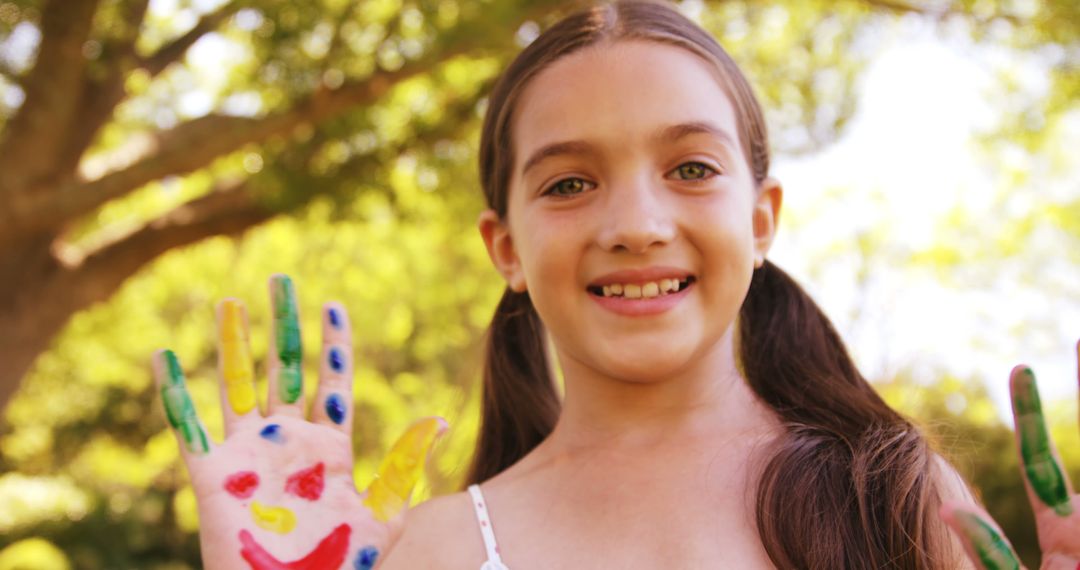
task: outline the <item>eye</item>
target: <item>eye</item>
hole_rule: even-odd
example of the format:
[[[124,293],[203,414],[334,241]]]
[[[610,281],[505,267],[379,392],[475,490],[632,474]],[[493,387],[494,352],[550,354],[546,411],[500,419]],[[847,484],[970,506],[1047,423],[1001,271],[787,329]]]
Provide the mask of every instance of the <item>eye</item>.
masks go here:
[[[582,179],[577,177],[570,177],[559,180],[548,187],[542,194],[543,196],[551,195],[562,198],[567,198],[584,192],[583,186],[589,183]],[[565,184],[570,182],[577,182],[577,184]]]
[[[706,170],[716,175],[720,174],[717,170],[702,162],[694,161],[681,164],[677,167],[674,172],[679,172],[685,175],[690,175],[689,179],[684,178],[683,180],[690,181],[704,181],[713,176],[704,176]]]
[[[324,487],[324,464],[319,461],[315,466],[298,471],[288,477],[286,484],[286,491],[302,498],[314,501],[320,497]]]
[[[259,477],[254,471],[241,471],[232,474],[227,477],[225,483],[225,490],[238,499],[245,499],[251,497],[259,483]]]

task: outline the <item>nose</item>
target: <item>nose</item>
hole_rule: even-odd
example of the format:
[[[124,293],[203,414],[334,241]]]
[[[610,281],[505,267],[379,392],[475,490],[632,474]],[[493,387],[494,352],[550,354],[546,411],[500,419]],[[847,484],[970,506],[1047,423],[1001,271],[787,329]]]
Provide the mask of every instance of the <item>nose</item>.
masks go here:
[[[251,510],[252,518],[256,525],[266,530],[280,534],[286,534],[292,531],[296,525],[296,517],[292,510],[284,507],[263,505],[257,501],[252,501],[251,506]]]
[[[643,253],[652,246],[666,244],[675,239],[676,228],[670,213],[670,204],[667,198],[667,189],[643,175],[618,185],[613,185],[613,190],[606,194],[603,208],[599,215],[602,226],[597,242],[606,251],[626,251],[632,253]]]

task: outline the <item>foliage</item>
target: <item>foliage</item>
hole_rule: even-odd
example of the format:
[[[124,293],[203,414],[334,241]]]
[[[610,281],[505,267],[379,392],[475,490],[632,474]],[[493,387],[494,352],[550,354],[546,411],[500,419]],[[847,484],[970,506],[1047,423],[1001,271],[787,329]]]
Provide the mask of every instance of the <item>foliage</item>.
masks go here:
[[[85,302],[59,322],[0,424],[0,568],[198,568],[194,500],[151,385],[147,361],[152,350],[167,345],[185,362],[195,403],[215,438],[222,436],[215,381],[213,303],[228,295],[248,302],[256,359],[265,354],[269,328],[265,280],[272,272],[288,272],[297,283],[306,338],[307,378],[316,377],[317,310],[322,300],[342,299],[353,317],[357,359],[357,483],[363,488],[392,437],[414,417],[437,413],[451,421],[451,436],[437,451],[428,482],[416,499],[457,489],[476,433],[481,337],[502,287],[472,226],[481,207],[475,170],[476,128],[490,79],[539,24],[549,23],[568,7],[560,3],[492,0],[320,0],[154,1],[137,30],[126,19],[136,0],[101,0],[83,51],[86,79],[105,82],[121,60],[121,96],[77,158],[79,175],[89,184],[110,173],[218,145],[201,163],[161,170],[119,195],[73,214],[46,249],[51,261],[72,268],[119,244],[162,239],[153,228],[173,228],[202,211],[192,205],[238,189],[253,198],[231,217],[244,223],[227,227],[212,226],[162,246],[113,278],[114,288],[62,273],[56,296],[27,306],[35,310],[91,291],[104,303]],[[684,7],[720,38],[760,91],[779,153],[808,153],[834,140],[854,111],[854,80],[882,36],[900,18],[919,18],[1015,48],[1076,53],[1078,5],[1070,0],[1033,3],[956,1],[936,10],[886,0],[684,2]],[[1009,429],[997,421],[985,393],[955,378],[924,386],[901,373],[880,387],[892,403],[926,423],[1029,561],[1034,548]],[[1064,57],[1053,70],[1050,97],[1016,97],[1006,136],[987,137],[987,153],[999,157],[1002,141],[1017,141],[1024,155],[1060,161],[1067,150],[1042,146],[1072,108],[1080,81]],[[34,34],[50,4],[39,0],[0,0],[0,135],[24,103],[34,58],[15,49],[14,34]],[[376,97],[315,118],[299,112],[314,94],[361,86],[378,72],[387,73],[389,88]],[[1025,241],[1033,217],[1046,216],[1068,236],[1080,237],[1075,195],[1009,220],[1011,246]],[[899,262],[949,270],[975,250],[984,259],[1001,254],[1001,243],[981,249],[917,252]],[[1055,429],[1068,465],[1080,468],[1080,450],[1072,415],[1057,413]],[[249,123],[278,116],[297,119],[272,135],[219,144]],[[213,26],[160,70],[147,61],[209,19]],[[173,156],[158,155],[183,127],[226,117]],[[135,66],[119,48],[134,35]],[[974,223],[944,230],[970,233]]]

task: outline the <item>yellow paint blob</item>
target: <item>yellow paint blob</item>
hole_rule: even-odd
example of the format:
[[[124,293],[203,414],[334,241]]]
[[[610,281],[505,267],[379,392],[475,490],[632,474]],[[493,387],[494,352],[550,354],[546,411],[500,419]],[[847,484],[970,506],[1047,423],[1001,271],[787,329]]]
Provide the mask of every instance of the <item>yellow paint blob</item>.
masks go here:
[[[433,417],[420,420],[411,425],[403,435],[399,437],[381,464],[376,478],[368,488],[364,503],[372,512],[377,520],[385,522],[397,515],[406,506],[412,491],[422,473],[428,452],[438,437],[446,431],[447,425],[443,418]]]
[[[257,526],[264,529],[281,534],[286,534],[292,531],[296,525],[296,516],[290,509],[282,507],[265,506],[257,501],[253,501],[251,506],[252,512],[252,516]]]
[[[222,302],[219,328],[222,372],[229,403],[234,412],[241,415],[248,413],[256,407],[256,398],[250,351],[243,308],[239,302],[229,299]]]

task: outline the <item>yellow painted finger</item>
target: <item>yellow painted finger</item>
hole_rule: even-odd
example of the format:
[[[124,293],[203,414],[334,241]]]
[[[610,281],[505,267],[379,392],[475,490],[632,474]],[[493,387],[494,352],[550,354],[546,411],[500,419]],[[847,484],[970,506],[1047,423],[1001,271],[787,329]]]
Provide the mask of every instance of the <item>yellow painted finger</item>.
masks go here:
[[[219,333],[221,374],[229,407],[239,416],[249,413],[256,407],[256,396],[251,354],[249,345],[247,326],[243,305],[235,299],[224,299],[219,306]]]
[[[377,520],[385,522],[393,518],[406,507],[411,493],[423,471],[428,452],[438,437],[445,433],[448,427],[446,421],[438,417],[430,417],[415,422],[398,439],[382,462],[375,480],[369,486],[363,503],[370,509]]]

